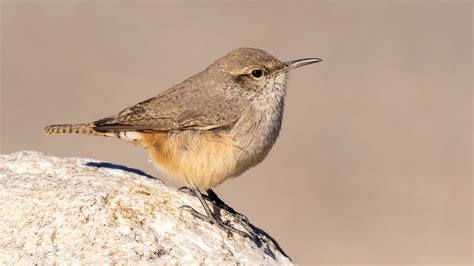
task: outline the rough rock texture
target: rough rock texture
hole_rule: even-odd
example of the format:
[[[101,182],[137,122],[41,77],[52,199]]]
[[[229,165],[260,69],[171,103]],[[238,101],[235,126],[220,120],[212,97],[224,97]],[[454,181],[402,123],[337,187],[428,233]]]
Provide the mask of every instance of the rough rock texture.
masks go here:
[[[213,225],[195,218],[186,211],[177,207],[186,204],[202,212],[202,207],[197,199],[168,187],[159,180],[133,169],[113,164],[94,161],[87,159],[49,157],[37,152],[19,152],[7,155],[0,155],[0,264],[26,263],[30,264],[77,263],[86,264],[109,263],[134,263],[138,262],[159,263],[227,263],[287,264],[291,262],[271,238],[258,229],[253,227],[258,239],[252,240],[235,235],[231,237]],[[219,210],[225,218],[229,215],[223,210]],[[239,225],[233,225],[243,230]]]

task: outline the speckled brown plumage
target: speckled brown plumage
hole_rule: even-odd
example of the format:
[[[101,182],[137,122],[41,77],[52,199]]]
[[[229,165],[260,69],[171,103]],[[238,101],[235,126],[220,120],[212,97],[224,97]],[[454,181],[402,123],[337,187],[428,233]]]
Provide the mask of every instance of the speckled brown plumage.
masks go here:
[[[188,79],[157,96],[125,109],[117,115],[94,122],[96,130],[100,131],[113,130],[137,130],[166,131],[188,129],[206,130],[234,124],[245,110],[249,107],[257,91],[251,88],[245,88],[245,81],[240,83],[235,80],[241,78],[238,74],[246,74],[246,70],[253,67],[258,67],[263,64],[272,70],[282,68],[283,64],[272,56],[260,50],[252,49],[239,49],[220,59],[200,73]],[[222,71],[228,68],[228,72]],[[246,56],[238,56],[244,54]]]

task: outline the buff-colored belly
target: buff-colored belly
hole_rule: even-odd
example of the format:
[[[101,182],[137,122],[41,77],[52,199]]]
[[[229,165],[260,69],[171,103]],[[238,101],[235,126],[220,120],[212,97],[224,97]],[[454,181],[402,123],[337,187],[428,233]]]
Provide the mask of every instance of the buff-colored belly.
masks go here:
[[[177,181],[187,186],[195,186],[204,190],[212,188],[218,185],[228,178],[238,175],[249,167],[238,163],[239,153],[229,136],[222,134],[216,134],[212,132],[186,131],[177,133],[142,133],[141,143],[149,150],[152,161],[162,170]]]

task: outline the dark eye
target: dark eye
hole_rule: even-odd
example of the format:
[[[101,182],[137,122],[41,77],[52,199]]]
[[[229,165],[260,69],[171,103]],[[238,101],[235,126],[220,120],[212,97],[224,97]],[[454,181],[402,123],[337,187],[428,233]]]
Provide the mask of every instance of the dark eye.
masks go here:
[[[251,75],[255,78],[261,78],[263,75],[263,71],[260,69],[255,69],[251,71]]]

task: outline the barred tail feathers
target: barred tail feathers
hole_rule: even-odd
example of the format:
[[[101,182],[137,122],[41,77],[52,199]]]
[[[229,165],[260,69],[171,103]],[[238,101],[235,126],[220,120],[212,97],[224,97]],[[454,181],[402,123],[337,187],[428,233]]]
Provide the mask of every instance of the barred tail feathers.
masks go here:
[[[114,137],[124,140],[130,141],[135,144],[139,144],[139,140],[141,139],[141,133],[134,131],[122,131],[116,130],[102,131],[98,131],[94,129],[95,127],[94,123],[83,123],[81,124],[68,124],[52,125],[45,127],[44,131],[46,135],[69,134],[78,134],[95,136]]]
[[[68,124],[52,125],[45,127],[44,131],[46,135],[63,134],[78,134],[98,136],[113,136],[116,134],[109,132],[99,132],[94,130],[94,124],[92,123],[84,123],[80,124]]]

